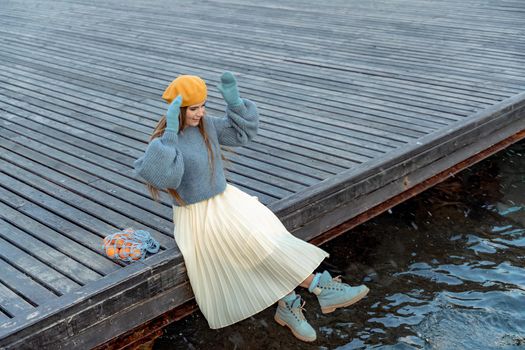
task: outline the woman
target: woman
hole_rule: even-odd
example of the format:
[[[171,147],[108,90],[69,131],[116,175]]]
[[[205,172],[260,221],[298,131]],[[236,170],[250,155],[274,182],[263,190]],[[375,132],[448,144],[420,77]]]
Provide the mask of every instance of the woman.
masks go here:
[[[198,76],[183,75],[174,80],[165,90],[163,97],[169,104],[166,116],[161,118],[153,133],[145,154],[134,162],[136,173],[145,179],[153,197],[158,200],[158,189],[166,189],[173,199],[174,236],[185,262],[187,272],[197,303],[212,329],[224,327],[245,319],[278,302],[275,319],[280,325],[288,326],[296,337],[304,341],[315,341],[316,333],[303,316],[301,298],[293,290],[299,285],[316,294],[324,314],[354,303],[367,295],[368,287],[351,287],[327,272],[311,274],[329,253],[290,234],[275,215],[255,197],[226,182],[222,160],[220,146],[242,146],[254,139],[258,128],[258,113],[255,104],[249,100],[240,98],[235,77],[229,72],[225,72],[218,87],[227,105],[226,116],[219,118],[206,115],[207,86]]]

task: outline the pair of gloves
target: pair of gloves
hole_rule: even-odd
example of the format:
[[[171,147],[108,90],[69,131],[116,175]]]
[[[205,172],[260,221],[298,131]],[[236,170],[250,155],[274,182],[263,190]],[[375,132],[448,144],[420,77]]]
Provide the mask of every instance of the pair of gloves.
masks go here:
[[[237,82],[234,76],[231,72],[224,72],[221,76],[221,82],[217,87],[220,91],[225,101],[229,107],[233,107],[238,106],[244,104],[239,95],[239,91],[237,86]],[[182,96],[178,95],[172,102],[169,106],[167,112],[166,116],[167,122],[166,131],[170,130],[178,132],[179,128],[179,119],[180,107],[182,103]]]

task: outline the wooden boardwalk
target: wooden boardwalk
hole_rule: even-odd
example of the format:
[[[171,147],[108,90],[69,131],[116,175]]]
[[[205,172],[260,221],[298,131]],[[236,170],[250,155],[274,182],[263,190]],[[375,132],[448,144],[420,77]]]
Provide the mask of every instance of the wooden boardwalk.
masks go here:
[[[193,298],[181,256],[173,239],[172,209],[167,194],[160,203],[152,202],[144,185],[132,176],[132,162],[144,152],[149,134],[166,107],[159,97],[167,84],[179,74],[200,74],[209,84],[208,114],[222,115],[224,105],[215,86],[223,69],[236,73],[242,94],[258,104],[261,115],[259,135],[249,146],[224,151],[230,161],[226,168],[228,181],[258,198],[275,212],[292,233],[308,241],[525,129],[525,3],[520,0],[481,0],[449,1],[384,0],[374,1],[336,0],[321,4],[313,0],[152,1],[74,1],[0,0],[0,349],[94,347]],[[105,257],[100,247],[103,236],[128,226],[150,231],[161,243],[161,253],[126,267]]]

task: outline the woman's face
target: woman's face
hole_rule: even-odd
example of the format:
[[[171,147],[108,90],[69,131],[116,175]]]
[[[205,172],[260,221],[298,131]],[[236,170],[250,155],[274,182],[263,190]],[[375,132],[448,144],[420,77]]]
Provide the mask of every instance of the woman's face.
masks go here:
[[[188,106],[186,110],[186,125],[191,126],[198,126],[200,119],[203,118],[206,112],[205,107],[206,101],[202,102],[203,103]]]

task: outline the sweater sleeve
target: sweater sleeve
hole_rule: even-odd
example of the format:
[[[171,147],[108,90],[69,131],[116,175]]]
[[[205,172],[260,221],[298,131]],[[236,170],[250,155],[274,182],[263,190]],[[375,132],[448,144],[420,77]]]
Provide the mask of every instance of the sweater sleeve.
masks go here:
[[[177,146],[178,134],[174,131],[169,130],[164,132],[162,136],[154,139],[148,145],[145,152],[141,157],[134,161],[135,174],[138,175],[157,188],[162,189],[171,188],[175,189],[180,185],[184,171],[184,164],[182,154]]]
[[[226,116],[221,118],[217,117],[210,117],[211,122],[213,123],[218,136],[219,144],[227,146],[240,146],[245,145],[253,139],[257,135],[259,118],[258,112],[255,103],[247,99],[242,99],[244,104],[233,107],[227,107]]]

